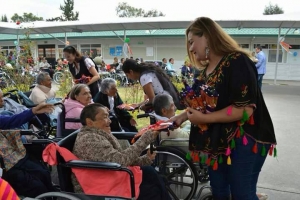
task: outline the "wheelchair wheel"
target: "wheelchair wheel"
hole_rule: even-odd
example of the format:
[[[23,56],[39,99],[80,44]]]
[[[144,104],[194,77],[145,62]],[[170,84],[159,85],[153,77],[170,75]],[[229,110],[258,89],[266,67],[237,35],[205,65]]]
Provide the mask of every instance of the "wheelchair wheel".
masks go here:
[[[43,200],[41,199],[46,199],[51,197],[53,197],[51,198],[56,197],[60,199],[67,200],[79,200],[81,199],[77,197],[70,194],[59,192],[47,192],[49,193],[45,193],[40,195],[35,198],[36,199]]]
[[[156,147],[156,158],[153,165],[159,174],[163,179],[165,183],[166,188],[173,199],[177,200],[182,199],[189,200],[193,198],[196,191],[197,191],[198,181],[198,177],[197,170],[192,162],[186,159],[184,154],[180,151],[174,148],[168,147],[158,146],[160,147]]]

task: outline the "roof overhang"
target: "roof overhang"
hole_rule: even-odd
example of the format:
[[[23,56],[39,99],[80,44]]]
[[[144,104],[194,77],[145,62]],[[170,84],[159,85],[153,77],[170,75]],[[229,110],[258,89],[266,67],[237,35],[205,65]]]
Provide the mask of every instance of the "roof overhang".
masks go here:
[[[22,23],[18,25],[14,23],[0,22],[0,34],[23,34],[30,29],[31,33],[41,34],[48,33],[78,32],[108,31],[131,30],[146,30],[169,29],[180,29],[187,28],[193,19],[174,19],[170,19],[166,17],[158,17],[154,18],[118,18],[107,21],[85,22],[81,21],[52,22],[46,22],[42,21],[30,23]],[[265,15],[252,18],[247,18],[239,17],[239,19],[235,18],[213,18],[218,24],[224,28],[289,28],[293,27],[297,28],[300,27],[300,15]]]

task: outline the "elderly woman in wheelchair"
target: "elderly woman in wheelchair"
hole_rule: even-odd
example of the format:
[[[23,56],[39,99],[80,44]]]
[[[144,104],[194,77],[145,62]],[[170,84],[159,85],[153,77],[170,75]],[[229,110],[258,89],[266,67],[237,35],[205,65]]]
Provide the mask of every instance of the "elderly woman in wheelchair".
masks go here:
[[[66,98],[64,102],[65,110],[65,117],[68,118],[79,118],[81,112],[84,107],[92,103],[93,103],[91,94],[90,90],[88,86],[84,84],[78,84],[74,85],[69,94],[67,100]],[[68,129],[78,129],[82,127],[81,123],[67,122],[65,126],[67,130]]]
[[[175,116],[176,108],[172,96],[171,96],[167,94],[161,94],[154,97],[153,106],[154,113],[152,113],[153,117],[157,120],[162,120],[166,121],[170,119],[171,117]],[[186,147],[188,142],[187,139],[189,138],[190,124],[188,122],[177,128],[173,130],[169,130],[169,132],[168,133],[162,132],[160,135],[160,139],[165,141],[167,143],[171,145],[174,145],[179,144],[178,141],[169,143],[169,141],[167,142],[167,140],[172,139],[183,139],[182,141],[186,142]]]
[[[145,156],[140,156],[141,154],[150,143],[154,141],[158,134],[158,132],[149,131],[142,135],[140,139],[134,144],[123,151],[118,141],[111,133],[109,113],[107,108],[101,104],[95,103],[96,104],[91,104],[83,108],[80,119],[83,126],[78,134],[74,145],[73,152],[79,159],[84,160],[110,162],[114,162],[126,167],[129,166],[140,166],[143,173],[142,182],[140,186],[140,192],[139,199],[157,199],[166,200],[170,199],[168,194],[162,181],[156,172],[155,169],[150,166],[155,157],[155,153],[151,154],[149,150]],[[76,179],[73,179],[73,184],[76,192],[81,192],[83,191]],[[86,177],[88,179],[95,177]]]
[[[124,131],[135,132],[137,132],[136,124],[137,124],[135,120],[130,113],[126,110],[118,108],[118,106],[123,104],[123,102],[121,98],[118,93],[116,82],[114,79],[110,78],[106,78],[102,80],[100,92],[95,96],[94,101],[95,103],[99,103],[107,107],[113,117],[111,118],[112,124],[111,122],[111,127],[112,131],[119,131],[119,124]]]
[[[5,129],[13,129],[18,127],[32,119],[34,115],[44,113],[48,113],[52,112],[54,108],[53,105],[43,103],[31,109],[26,110],[21,113],[10,116],[0,115],[0,129],[2,129],[0,132],[0,162],[1,168],[4,168],[3,178],[14,188],[18,195],[30,197],[35,197],[40,194],[51,191],[55,190],[52,185],[50,173],[48,169],[43,166],[38,162],[36,162],[27,154],[23,144],[20,139],[20,130],[2,130]]]

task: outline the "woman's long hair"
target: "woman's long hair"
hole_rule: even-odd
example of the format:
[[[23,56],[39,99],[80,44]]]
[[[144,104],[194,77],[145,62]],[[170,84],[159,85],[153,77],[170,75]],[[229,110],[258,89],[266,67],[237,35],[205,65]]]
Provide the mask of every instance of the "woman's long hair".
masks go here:
[[[77,51],[75,47],[71,46],[67,46],[63,49],[63,53],[64,52],[71,54],[75,56],[75,61],[78,62],[83,58],[81,57],[83,57],[79,51]]]
[[[191,31],[192,34],[200,37],[205,36],[208,42],[208,46],[216,55],[220,56],[230,54],[228,53],[239,52],[245,54],[249,57],[250,57],[250,52],[246,51],[241,48],[240,47],[236,41],[224,31],[221,26],[209,18],[205,17],[200,17],[193,21],[192,23],[186,30],[186,42],[187,52],[190,60],[193,65],[202,68],[207,66],[209,62],[200,62],[195,59],[195,55],[191,52],[189,50],[189,46],[188,35]]]
[[[165,78],[169,79],[169,78],[165,71],[159,66],[155,66],[154,64],[146,63],[140,63],[140,64],[136,61],[132,59],[129,59],[125,61],[122,66],[122,70],[126,73],[129,73],[130,70],[134,71],[132,72],[137,72],[141,74],[146,71],[148,71],[160,74]]]

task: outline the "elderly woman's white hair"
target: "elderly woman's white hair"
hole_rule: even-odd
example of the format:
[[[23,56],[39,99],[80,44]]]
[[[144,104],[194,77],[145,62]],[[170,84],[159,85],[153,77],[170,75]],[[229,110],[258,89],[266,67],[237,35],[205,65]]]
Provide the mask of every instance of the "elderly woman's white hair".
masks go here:
[[[48,72],[40,72],[37,76],[36,81],[38,85],[39,83],[39,85],[45,80],[47,76],[50,76]]]
[[[107,93],[113,84],[116,84],[116,81],[114,79],[110,78],[106,78],[101,81],[101,86],[100,91],[105,94]]]

